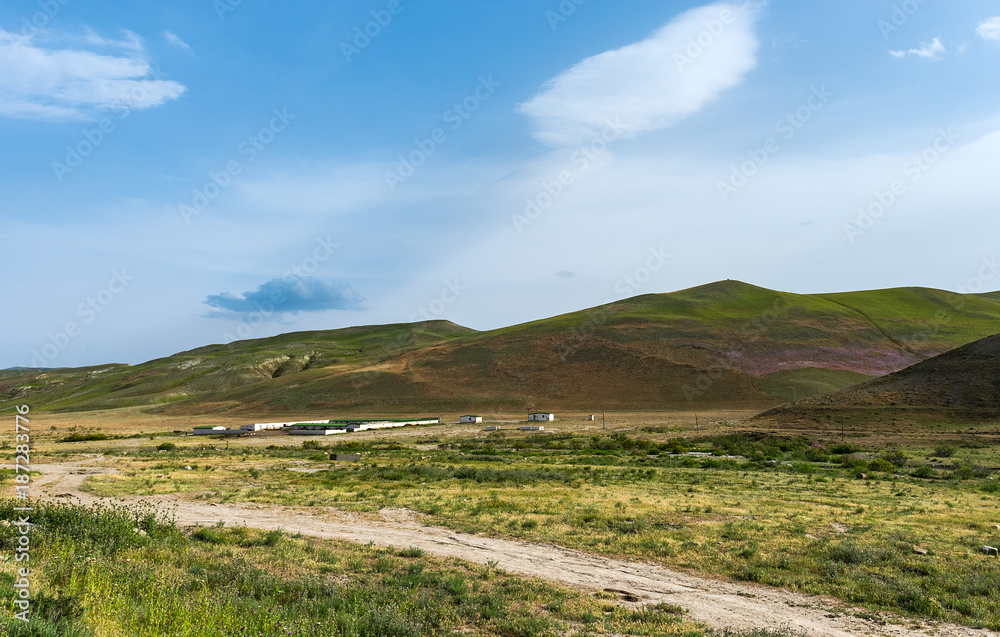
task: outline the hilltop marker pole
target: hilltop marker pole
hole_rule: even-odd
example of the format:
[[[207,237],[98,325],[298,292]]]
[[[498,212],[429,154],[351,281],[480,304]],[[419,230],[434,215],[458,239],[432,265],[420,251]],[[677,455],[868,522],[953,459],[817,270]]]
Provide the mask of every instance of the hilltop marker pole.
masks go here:
[[[606,430],[606,411],[602,409],[602,421],[603,429]]]
[[[698,416],[699,415],[695,414],[696,422],[696,432],[699,433],[700,433],[700,426]]]

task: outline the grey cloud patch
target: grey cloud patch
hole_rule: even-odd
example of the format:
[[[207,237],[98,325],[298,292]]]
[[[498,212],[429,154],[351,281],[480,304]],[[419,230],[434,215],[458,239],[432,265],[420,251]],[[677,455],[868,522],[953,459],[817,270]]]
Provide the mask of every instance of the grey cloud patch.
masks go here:
[[[576,273],[572,271],[564,270],[560,270],[556,275],[562,278],[572,278],[574,277]]]
[[[270,280],[251,291],[245,292],[238,296],[228,292],[209,296],[204,302],[215,310],[208,315],[217,318],[229,318],[256,313],[278,321],[283,314],[297,314],[303,312],[318,312],[332,310],[343,310],[360,311],[365,309],[365,298],[347,283],[320,280],[312,277],[284,277]]]

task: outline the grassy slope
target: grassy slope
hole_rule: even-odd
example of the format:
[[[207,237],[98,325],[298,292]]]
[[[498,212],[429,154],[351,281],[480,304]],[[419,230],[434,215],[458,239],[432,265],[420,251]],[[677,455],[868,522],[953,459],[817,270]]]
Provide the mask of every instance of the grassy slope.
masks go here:
[[[528,409],[766,408],[788,400],[845,388],[871,377],[889,373],[1000,330],[1000,294],[968,295],[918,288],[815,295],[776,292],[735,281],[725,281],[668,294],[646,295],[583,311],[486,332],[477,332],[445,322],[292,334],[223,346],[208,346],[134,367],[111,367],[105,372],[58,371],[26,379],[0,379],[0,396],[32,401],[36,407],[71,410],[154,403],[173,413],[201,413],[229,409],[281,413],[296,410],[376,411],[473,410],[488,413]]]
[[[521,408],[584,408],[759,407],[813,394],[841,389],[875,376],[901,369],[924,358],[1000,330],[1000,303],[995,299],[919,289],[890,290],[830,295],[793,295],[728,281],[670,294],[642,296],[598,308],[474,335],[408,354],[395,368],[371,369],[365,375],[327,379],[327,396],[344,396],[349,380],[351,405],[382,405],[388,392],[399,392],[410,400],[439,399],[458,409]]]
[[[833,393],[813,397],[763,413],[760,418],[778,421],[801,421],[805,419],[832,419],[849,418],[856,422],[860,419],[889,421],[901,412],[911,419],[939,418],[945,416],[971,420],[993,420],[1000,417],[1000,334],[970,343],[897,372]]]
[[[134,366],[119,365],[53,370],[42,373],[23,371],[0,378],[0,405],[28,400],[34,409],[81,410],[167,403],[193,398],[200,401],[212,401],[215,396],[240,387],[261,385],[286,375],[308,375],[318,369],[362,364],[396,356],[413,348],[422,347],[473,332],[467,329],[442,320],[423,323],[351,328],[339,330],[291,333],[269,338],[206,346]]]

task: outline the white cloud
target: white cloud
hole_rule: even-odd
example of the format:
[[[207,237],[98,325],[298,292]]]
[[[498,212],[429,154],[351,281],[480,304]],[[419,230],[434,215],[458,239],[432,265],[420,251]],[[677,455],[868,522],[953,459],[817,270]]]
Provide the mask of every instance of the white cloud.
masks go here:
[[[679,16],[645,40],[588,58],[548,82],[539,94],[518,108],[532,119],[537,139],[553,146],[567,145],[592,139],[607,127],[608,120],[620,119],[628,136],[671,126],[699,110],[725,90],[739,84],[757,64],[756,55],[759,45],[754,29],[759,12],[755,5],[726,2],[694,9]]]
[[[175,33],[168,31],[164,31],[163,36],[168,43],[181,49],[189,53],[193,53],[191,47]]]
[[[1000,16],[996,16],[988,19],[979,24],[975,32],[982,38],[990,40],[1000,40]]]
[[[139,37],[126,30],[124,40],[108,40],[89,30],[82,38],[53,42],[45,34],[29,36],[0,30],[0,90],[0,117],[51,120],[92,119],[106,111],[118,109],[143,109],[157,106],[184,93],[187,89],[177,82],[153,78],[151,67]],[[112,49],[117,51],[100,53],[91,49]]]
[[[937,59],[947,52],[946,47],[941,43],[940,38],[934,38],[931,43],[927,44],[920,48],[914,49],[910,49],[906,51],[898,50],[890,50],[889,54],[898,59],[902,59],[908,55],[912,55],[928,59]]]

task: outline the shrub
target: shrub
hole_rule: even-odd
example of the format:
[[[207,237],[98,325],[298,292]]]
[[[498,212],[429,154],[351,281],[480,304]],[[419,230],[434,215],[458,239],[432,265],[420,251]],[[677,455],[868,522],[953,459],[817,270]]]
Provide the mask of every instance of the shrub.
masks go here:
[[[400,557],[409,558],[419,558],[425,556],[425,551],[417,547],[410,546],[406,548],[402,549],[397,553]]]
[[[158,445],[157,448],[158,451],[173,451],[177,449],[177,446],[173,443],[165,442]]]
[[[962,480],[966,480],[976,478],[982,479],[988,477],[990,471],[985,467],[966,464],[955,470],[950,477]]]
[[[945,443],[947,444],[940,444],[936,446],[933,451],[933,455],[938,457],[947,458],[953,456],[957,451],[957,447],[954,445]]]
[[[678,454],[684,454],[688,452],[688,448],[685,444],[685,441],[682,439],[675,439],[670,441],[666,445],[666,449],[669,453]]]
[[[878,458],[869,463],[869,470],[876,472],[883,472],[890,473],[896,471],[896,465],[889,461],[883,458]]]
[[[864,469],[868,467],[868,463],[862,458],[855,454],[844,455],[841,461],[841,465],[845,468],[853,470],[858,469]]]
[[[811,462],[825,462],[829,461],[829,455],[825,449],[811,448],[805,453],[805,458]]]
[[[881,458],[891,463],[897,467],[902,467],[906,465],[908,461],[908,457],[898,450],[892,450],[880,455]]]
[[[73,433],[59,440],[59,442],[75,442],[98,441],[104,441],[109,439],[108,435],[101,433]]]
[[[843,443],[835,445],[831,448],[831,452],[838,455],[853,454],[862,450],[858,445],[851,443]]]
[[[898,551],[895,546],[882,546],[860,545],[851,540],[847,540],[831,546],[829,550],[829,556],[832,561],[850,565],[874,565],[894,561],[898,556]]]

